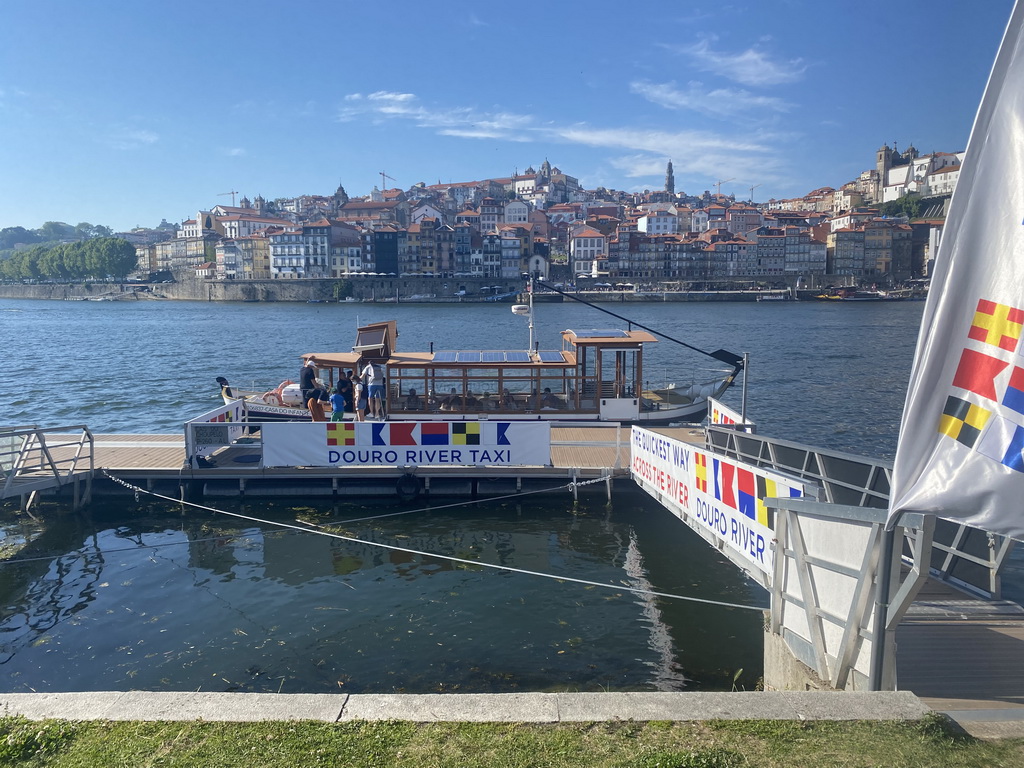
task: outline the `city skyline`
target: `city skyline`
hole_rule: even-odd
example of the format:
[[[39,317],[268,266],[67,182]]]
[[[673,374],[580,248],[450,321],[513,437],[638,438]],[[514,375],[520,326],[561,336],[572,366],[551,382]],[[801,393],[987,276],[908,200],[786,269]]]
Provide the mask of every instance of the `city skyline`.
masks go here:
[[[260,0],[240,6],[179,2],[172,16],[163,6],[114,2],[92,6],[47,0],[4,10],[8,28],[22,30],[0,54],[0,150],[6,183],[0,186],[0,226],[38,227],[45,220],[88,221],[122,230],[193,217],[196,211],[241,198],[331,194],[340,183],[352,197],[378,187],[470,181],[521,173],[547,159],[590,189],[600,186],[628,191],[663,188],[667,161],[674,165],[676,191],[696,195],[708,189],[758,201],[801,196],[817,187],[841,185],[871,167],[880,144],[915,145],[921,153],[963,151],[1013,0],[978,3],[967,16],[953,0],[874,2],[836,9],[801,1],[631,13],[603,0],[580,10],[575,6],[431,9],[401,1],[376,7],[298,4],[284,8]]]

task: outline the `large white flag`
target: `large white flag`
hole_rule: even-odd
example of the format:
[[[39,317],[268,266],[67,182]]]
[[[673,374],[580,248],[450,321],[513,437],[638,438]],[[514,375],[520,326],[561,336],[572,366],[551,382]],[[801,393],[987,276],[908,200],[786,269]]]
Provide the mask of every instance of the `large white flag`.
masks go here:
[[[890,524],[899,511],[932,513],[1017,538],[1024,538],[1024,321],[1024,4],[1016,2],[974,124],[938,253],[915,356],[896,457],[891,496]]]

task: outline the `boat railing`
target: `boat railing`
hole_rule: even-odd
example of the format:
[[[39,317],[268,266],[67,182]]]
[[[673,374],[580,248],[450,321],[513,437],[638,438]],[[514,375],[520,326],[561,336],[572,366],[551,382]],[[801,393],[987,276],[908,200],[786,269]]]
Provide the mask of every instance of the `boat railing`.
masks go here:
[[[822,488],[821,501],[831,504],[883,510],[888,509],[893,463],[888,461],[821,449],[794,442],[734,430],[728,427],[711,425],[706,432],[707,448],[756,466],[771,469],[818,483]],[[1001,576],[1015,543],[1012,539],[958,523],[940,519],[936,522],[931,544],[930,566],[933,577],[987,598],[998,599],[1001,595]]]
[[[75,491],[74,508],[88,501],[91,491],[91,480],[94,469],[94,437],[85,424],[50,428],[40,428],[36,426],[16,426],[0,428],[0,475],[3,479],[0,500],[22,496],[22,508],[27,510],[40,491],[57,490],[73,483]],[[79,493],[79,483],[85,479],[86,487],[84,496]]]

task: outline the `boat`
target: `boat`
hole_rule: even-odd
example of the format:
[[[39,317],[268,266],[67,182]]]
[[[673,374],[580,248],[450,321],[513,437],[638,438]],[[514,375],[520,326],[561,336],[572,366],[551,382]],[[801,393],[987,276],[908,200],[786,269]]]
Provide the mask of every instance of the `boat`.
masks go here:
[[[771,291],[759,292],[756,297],[756,302],[766,302],[789,301],[795,300],[794,296],[787,290],[782,291]]]
[[[709,398],[721,398],[743,368],[743,358],[724,350],[704,354],[732,368],[717,371],[702,380],[651,387],[643,386],[645,348],[659,341],[654,332],[645,328],[583,328],[563,330],[561,349],[540,350],[534,347],[532,305],[514,305],[513,313],[530,315],[530,345],[522,350],[455,349],[415,352],[399,352],[397,320],[359,326],[351,352],[312,352],[301,354],[302,364],[314,359],[323,387],[330,389],[346,370],[360,371],[371,361],[386,368],[385,411],[388,420],[447,421],[488,419],[659,424],[702,421],[707,414]],[[289,380],[267,391],[242,391],[230,386],[224,378],[218,378],[225,403],[242,400],[247,421],[310,419],[295,383]]]
[[[905,298],[902,294],[876,290],[841,289],[834,292],[816,295],[815,300],[839,302],[837,301],[854,302],[861,302],[894,301],[901,300]]]

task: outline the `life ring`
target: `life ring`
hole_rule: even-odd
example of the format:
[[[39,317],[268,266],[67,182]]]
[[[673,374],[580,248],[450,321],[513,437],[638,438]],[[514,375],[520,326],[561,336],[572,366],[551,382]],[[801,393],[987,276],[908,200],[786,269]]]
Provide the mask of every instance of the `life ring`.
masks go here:
[[[266,404],[273,406],[282,406],[282,400],[278,391],[270,391],[263,394],[262,398]]]

